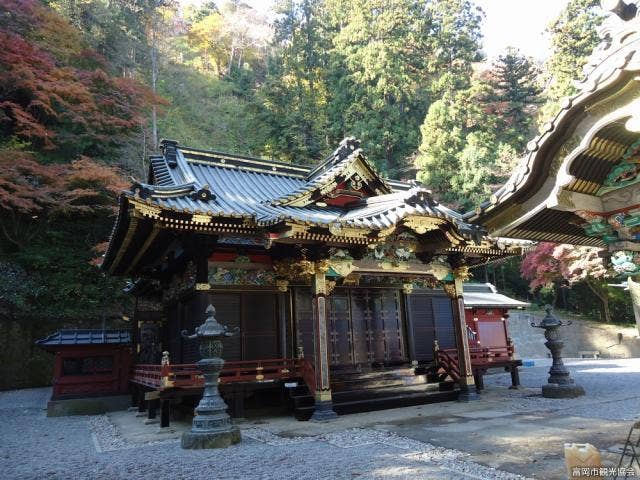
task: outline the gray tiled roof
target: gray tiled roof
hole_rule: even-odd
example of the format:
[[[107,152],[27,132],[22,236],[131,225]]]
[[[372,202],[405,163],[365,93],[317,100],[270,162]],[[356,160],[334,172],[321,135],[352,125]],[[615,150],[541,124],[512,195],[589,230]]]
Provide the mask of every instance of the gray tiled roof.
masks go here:
[[[82,345],[131,344],[131,335],[129,330],[114,330],[92,329],[78,329],[76,330],[61,330],[42,339],[36,341],[36,345],[43,346],[70,345]]]
[[[529,303],[520,301],[499,293],[494,285],[487,283],[469,283],[463,285],[463,296],[465,307],[493,307],[520,308],[529,307]]]
[[[345,140],[329,159],[315,169],[265,160],[186,148],[177,148],[177,144],[168,144],[175,156],[169,159],[166,145],[164,157],[155,157],[151,160],[149,181],[156,184],[136,184],[137,194],[149,202],[165,209],[179,212],[208,214],[212,216],[248,218],[263,226],[272,225],[285,220],[293,220],[315,225],[338,223],[354,228],[383,229],[396,224],[408,215],[422,215],[442,218],[451,221],[466,235],[473,236],[479,228],[463,221],[461,215],[439,204],[431,198],[430,192],[421,186],[379,179],[380,192],[389,192],[358,202],[348,209],[332,206],[321,206],[311,202],[305,206],[286,205],[287,199],[295,198],[315,190],[331,180],[348,166],[349,162],[355,161],[358,154],[357,148],[338,156],[339,149],[349,145]],[[203,192],[212,196],[209,200],[201,200],[198,195]]]

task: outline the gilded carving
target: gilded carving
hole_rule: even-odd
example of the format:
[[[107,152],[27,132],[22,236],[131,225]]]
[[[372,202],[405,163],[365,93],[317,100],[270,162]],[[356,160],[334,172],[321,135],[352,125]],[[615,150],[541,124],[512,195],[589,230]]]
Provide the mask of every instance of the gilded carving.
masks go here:
[[[325,294],[330,296],[336,286],[336,281],[332,280],[327,280],[325,286]]]
[[[159,218],[162,211],[160,207],[143,203],[136,202],[132,202],[134,207],[134,212],[138,215],[155,219]]]
[[[426,265],[425,273],[432,275],[438,280],[442,280],[452,273],[451,267],[448,262],[446,256],[438,256]]]
[[[454,278],[459,279],[463,281],[467,281],[472,276],[467,265],[463,265],[456,268],[453,272]]]
[[[306,280],[315,273],[316,269],[314,262],[308,260],[286,259],[273,262],[273,267],[276,277],[291,280]]]
[[[429,231],[436,230],[442,225],[447,222],[440,218],[433,217],[417,216],[409,216],[403,220],[403,224],[407,227],[419,234],[424,234]]]
[[[211,216],[203,214],[199,214],[195,213],[192,216],[191,220],[193,223],[200,224],[207,224],[211,222],[212,218]]]
[[[451,282],[446,282],[443,284],[443,288],[448,297],[452,299],[456,299],[457,297],[455,283]]]
[[[279,291],[282,292],[286,292],[288,289],[289,285],[289,281],[285,279],[276,279],[276,285]]]
[[[315,263],[315,272],[318,273],[327,273],[330,268],[330,261],[327,259],[322,259],[324,260],[320,260]]]

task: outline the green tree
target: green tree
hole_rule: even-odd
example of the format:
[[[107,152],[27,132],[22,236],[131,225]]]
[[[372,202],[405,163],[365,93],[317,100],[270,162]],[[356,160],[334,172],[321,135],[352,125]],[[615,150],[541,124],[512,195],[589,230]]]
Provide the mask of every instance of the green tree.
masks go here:
[[[498,57],[494,63],[489,73],[489,84],[493,88],[487,100],[492,104],[492,110],[494,114],[498,115],[501,140],[510,145],[518,152],[523,151],[528,139],[532,136],[533,114],[537,104],[541,103],[540,95],[541,91],[538,81],[538,71],[533,60],[522,55],[515,48],[508,48],[506,52]]]
[[[344,132],[356,135],[362,139],[366,150],[386,174],[394,176],[403,168],[406,158],[413,154],[419,143],[419,126],[422,122],[430,99],[436,97],[470,73],[472,61],[478,59],[481,12],[466,0],[448,0],[440,2],[363,0],[332,0],[329,4],[331,23],[335,30],[333,54],[333,65],[339,65],[344,75],[337,78],[333,90],[341,92],[331,99],[333,115],[342,114]]]
[[[540,123],[544,122],[557,112],[559,108],[559,102],[562,98],[575,92],[574,80],[582,78],[582,70],[588,58],[596,46],[599,40],[597,28],[602,22],[604,16],[599,8],[600,0],[570,0],[560,14],[549,26],[547,30],[551,35],[552,54],[546,63],[546,82],[548,86],[545,92],[546,102],[540,113]]]
[[[327,102],[328,97],[327,80],[329,42],[325,25],[323,2],[318,0],[305,0],[299,1],[287,0],[277,3],[279,18],[276,22],[268,75],[260,91],[260,96],[264,109],[263,121],[269,130],[269,138],[264,150],[268,155],[300,163],[315,163],[334,146],[329,144],[328,137],[329,124]]]

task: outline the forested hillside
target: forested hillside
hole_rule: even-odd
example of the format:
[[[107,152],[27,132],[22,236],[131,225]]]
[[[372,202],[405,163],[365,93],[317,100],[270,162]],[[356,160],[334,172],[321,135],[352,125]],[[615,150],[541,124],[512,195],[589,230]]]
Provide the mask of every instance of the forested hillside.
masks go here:
[[[115,326],[129,309],[121,280],[107,278],[95,267],[112,225],[117,193],[134,178],[145,177],[147,155],[156,149],[160,137],[173,138],[185,145],[268,157],[303,164],[316,164],[345,136],[358,136],[368,157],[386,177],[422,180],[442,202],[461,210],[470,208],[505,180],[537,126],[571,88],[596,40],[595,28],[601,19],[594,0],[573,0],[550,27],[554,50],[544,66],[512,49],[495,59],[486,59],[482,51],[482,11],[470,0],[279,0],[267,16],[239,0],[181,3],[171,0],[0,0],[0,309],[0,389],[46,382],[49,359],[33,347],[33,340],[64,326]],[[505,275],[513,277],[519,266],[513,263]],[[514,281],[515,288],[526,293],[526,283]]]

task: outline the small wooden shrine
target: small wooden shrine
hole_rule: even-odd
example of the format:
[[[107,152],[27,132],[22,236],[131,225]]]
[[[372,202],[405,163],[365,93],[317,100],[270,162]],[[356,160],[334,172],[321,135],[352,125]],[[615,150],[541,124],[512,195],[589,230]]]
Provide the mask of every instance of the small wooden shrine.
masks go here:
[[[529,303],[520,301],[499,293],[494,285],[487,283],[465,283],[463,287],[463,295],[465,310],[465,316],[472,359],[473,368],[477,390],[483,390],[483,376],[490,368],[503,368],[512,374],[512,387],[519,387],[518,367],[522,365],[522,361],[514,358],[514,346],[509,334],[508,320],[509,316],[509,310],[527,308]]]
[[[38,346],[55,355],[53,377],[53,387],[48,409],[50,416],[61,409],[60,404],[67,400],[95,397],[126,395],[129,391],[130,374],[133,359],[130,331],[123,330],[83,329],[85,330],[62,330],[37,341]],[[82,407],[75,402],[69,402],[74,406],[66,410],[85,409],[81,413],[92,413],[88,410],[97,406],[91,405]]]
[[[527,145],[528,153],[506,184],[464,219],[485,226],[491,235],[532,240],[595,246],[607,248],[616,272],[625,275],[640,274],[640,135],[640,20],[637,2],[602,1],[602,7],[613,12],[599,30],[601,41],[585,67],[585,78],[578,83],[579,91],[561,102],[561,109]]]
[[[217,320],[230,328],[238,327],[241,334],[224,340],[225,366],[220,378],[222,392],[237,416],[242,414],[243,401],[261,388],[288,388],[288,400],[299,418],[321,418],[354,410],[365,401],[369,409],[460,397],[467,398],[473,393],[474,379],[462,298],[462,281],[468,278],[469,267],[520,253],[519,247],[493,242],[482,229],[435,201],[423,185],[386,180],[373,169],[354,139],[345,139],[329,158],[314,168],[249,157],[182,147],[173,141],[162,141],[162,155],[151,157],[148,181],[136,183],[121,196],[119,213],[102,267],[111,274],[135,278],[129,290],[136,298],[134,341],[137,353],[133,381],[139,398],[172,400],[201,391],[201,381],[193,363],[199,359],[194,342],[180,336],[183,330],[191,331],[203,321],[205,308],[210,302],[215,306]],[[439,382],[458,385],[452,391],[438,392]],[[160,366],[162,352],[167,350],[170,363]]]

